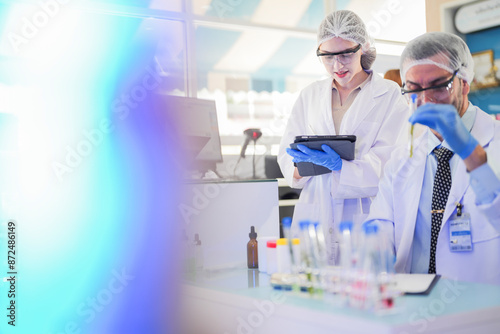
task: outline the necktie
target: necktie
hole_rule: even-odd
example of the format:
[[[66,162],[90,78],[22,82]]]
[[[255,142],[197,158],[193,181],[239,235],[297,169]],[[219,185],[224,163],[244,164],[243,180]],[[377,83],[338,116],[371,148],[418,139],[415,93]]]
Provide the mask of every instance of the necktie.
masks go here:
[[[432,218],[431,231],[431,242],[430,251],[429,268],[428,273],[436,273],[436,264],[435,260],[437,240],[440,229],[444,211],[448,197],[452,182],[451,177],[451,172],[449,162],[454,153],[444,147],[434,149],[434,153],[437,159],[438,163],[433,186],[432,205],[432,209],[431,214]]]

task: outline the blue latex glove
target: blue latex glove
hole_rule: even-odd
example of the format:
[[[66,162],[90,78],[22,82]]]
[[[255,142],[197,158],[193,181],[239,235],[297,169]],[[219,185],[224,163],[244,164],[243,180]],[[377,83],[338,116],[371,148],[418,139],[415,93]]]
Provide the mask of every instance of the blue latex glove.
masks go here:
[[[420,107],[419,106],[409,119],[410,123],[419,123],[427,126],[437,131],[450,146],[453,151],[463,159],[467,158],[474,150],[478,143],[476,139],[472,136],[463,123],[455,107],[449,104],[436,104],[428,103]]]
[[[333,171],[340,170],[342,167],[342,160],[338,154],[331,148],[327,145],[322,145],[322,151],[318,150],[310,149],[304,145],[297,145],[298,150],[296,150],[289,148],[286,149],[287,153],[294,158],[292,162],[310,162],[319,165],[323,166]]]

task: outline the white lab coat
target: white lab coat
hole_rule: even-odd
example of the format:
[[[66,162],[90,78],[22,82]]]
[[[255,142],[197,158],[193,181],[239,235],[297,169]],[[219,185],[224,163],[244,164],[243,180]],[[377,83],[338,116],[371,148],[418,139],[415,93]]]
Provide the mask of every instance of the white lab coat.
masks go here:
[[[368,213],[372,198],[377,193],[379,180],[384,166],[396,144],[404,142],[407,137],[406,132],[409,114],[408,107],[397,84],[374,73],[371,79],[361,90],[344,116],[339,131],[339,135],[355,135],[357,139],[355,146],[355,161],[344,161],[341,170],[318,176],[306,177],[299,180],[293,178],[294,169],[293,158],[286,153],[286,149],[297,135],[329,135],[336,134],[332,115],[332,78],[316,82],[303,89],[294,106],[281,142],[278,161],[284,177],[292,188],[302,188],[299,200],[295,206],[292,227],[296,227],[301,220],[319,221],[324,229],[328,245],[329,263],[334,263],[336,254],[336,237],[339,223],[348,220],[359,224]]]
[[[470,183],[465,164],[460,160],[452,177],[452,185],[446,206],[438,239],[436,253],[436,272],[444,277],[466,281],[500,284],[500,195],[489,205],[476,206],[475,195]],[[397,152],[387,165],[379,189],[379,193],[373,202],[368,220],[377,220],[392,242],[397,256],[395,267],[397,272],[410,273],[412,259],[412,246],[419,202],[421,194],[427,155],[426,150],[428,137],[431,133],[428,129],[415,143],[414,158],[408,160],[407,153],[403,150]],[[498,177],[500,174],[500,124],[478,108],[474,107],[477,111],[476,118],[471,133],[485,149],[488,155],[488,162]],[[457,202],[462,202],[464,213],[471,213],[471,228],[473,252],[451,252],[449,248],[449,219],[455,212]]]

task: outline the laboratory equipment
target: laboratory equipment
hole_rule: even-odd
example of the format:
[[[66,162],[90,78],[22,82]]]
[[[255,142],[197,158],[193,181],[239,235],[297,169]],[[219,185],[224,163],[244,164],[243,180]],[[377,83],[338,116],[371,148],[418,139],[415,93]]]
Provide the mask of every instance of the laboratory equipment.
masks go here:
[[[254,128],[250,128],[245,130],[244,129],[245,140],[240,153],[240,157],[237,162],[239,162],[241,158],[245,158],[245,155],[247,147],[250,141],[253,141],[254,146],[253,155],[253,179],[256,179],[256,167],[255,163],[256,151],[256,142],[262,135],[262,133],[260,129]]]
[[[296,268],[295,258],[293,254],[294,252],[292,245],[291,234],[291,225],[292,221],[291,217],[284,217],[282,220],[282,228],[284,237],[287,241],[288,249],[290,260],[290,265],[292,273],[296,270],[295,266]]]
[[[413,156],[413,148],[414,128],[414,124],[411,124],[410,128],[409,139],[409,157],[412,158]],[[417,107],[416,98],[417,100],[417,94],[413,94],[411,95],[410,106],[410,115],[413,115]]]
[[[301,241],[301,260],[299,272],[302,272],[306,275],[299,282],[301,289],[307,291],[311,294],[314,293],[315,278],[313,277],[313,273],[312,271],[315,264],[314,253],[312,249],[312,242],[310,238],[309,231],[309,227],[310,223],[308,220],[299,222]]]
[[[258,243],[256,239],[257,238],[257,234],[255,231],[255,227],[251,225],[251,231],[249,234],[250,239],[247,244],[247,265],[249,269],[257,269],[258,267]]]
[[[364,236],[362,244],[360,260],[354,269],[353,281],[349,295],[349,306],[360,309],[366,309],[370,310],[374,309],[377,291],[376,278],[381,266],[380,259],[380,253],[377,236],[378,230],[378,226],[370,224],[365,224],[363,227]]]
[[[385,238],[384,234],[379,233],[378,225],[372,224],[365,224],[363,227],[363,237],[360,252],[360,257],[358,263],[354,266],[350,280],[351,287],[348,294],[349,306],[360,309],[364,309],[378,313],[391,313],[395,308],[395,298],[401,294],[395,288],[394,270],[393,267],[394,259],[394,255]]]
[[[255,143],[262,135],[262,133],[260,129],[253,128],[249,128],[249,129],[244,130],[245,140],[241,150],[240,155],[243,158],[245,158],[245,155],[248,144],[252,141]]]
[[[338,287],[334,287],[334,291],[340,293],[341,297],[341,301],[343,305],[347,304],[353,278],[352,276],[355,263],[353,257],[353,246],[352,248],[353,239],[352,235],[353,229],[353,224],[349,221],[339,223],[339,228],[341,236],[340,245],[340,255],[339,253],[340,261],[340,272],[339,285]]]
[[[267,241],[266,257],[267,259],[267,270],[266,270],[269,275],[271,275],[277,272],[277,258],[276,249],[277,245],[275,240],[269,241]]]
[[[294,291],[297,292],[299,291],[299,267],[300,259],[299,255],[301,250],[296,245],[294,248],[293,242],[291,236],[291,231],[292,217],[284,217],[282,220],[282,228],[284,237],[287,241],[288,249],[288,258],[289,271],[291,274],[288,281]]]
[[[296,271],[297,273],[300,263],[300,239],[298,238],[293,238],[292,241],[292,250],[293,261],[292,272]]]
[[[164,104],[168,106],[167,112],[174,116],[177,122],[180,136],[179,141],[182,146],[188,160],[188,169],[193,171],[206,172],[210,170],[216,172],[216,164],[223,161],[216,106],[215,101],[193,98],[165,95],[158,96],[162,105]]]
[[[315,222],[311,225],[313,225],[314,231],[316,238],[317,257],[318,265],[320,268],[325,267],[327,264],[326,247],[326,241],[323,230],[322,226],[319,222]]]
[[[310,225],[310,234],[313,233],[314,235],[315,247],[317,268],[316,269],[316,274],[318,283],[318,287],[317,292],[322,293],[327,290],[327,283],[328,281],[327,276],[328,272],[327,267],[326,241],[321,224],[319,222],[315,222]]]
[[[284,238],[281,238],[276,241],[277,261],[277,272],[280,273],[291,273],[291,258],[290,250],[291,248],[289,244],[288,239]]]
[[[270,241],[275,241],[279,238],[275,236],[261,236],[263,232],[260,232],[259,235],[256,240],[257,240],[258,244],[259,266],[259,271],[267,273],[268,272],[268,268],[267,261],[268,263],[267,246],[267,242]]]

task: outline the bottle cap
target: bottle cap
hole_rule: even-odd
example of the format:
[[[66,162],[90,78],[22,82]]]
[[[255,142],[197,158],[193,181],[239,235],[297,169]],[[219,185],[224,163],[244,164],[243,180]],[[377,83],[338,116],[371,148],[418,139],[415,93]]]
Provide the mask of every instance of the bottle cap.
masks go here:
[[[285,227],[290,228],[292,223],[292,218],[290,217],[284,217],[282,220],[282,226]]]
[[[364,224],[363,227],[364,231],[366,235],[372,234],[376,234],[378,231],[378,226],[373,224]]]
[[[347,229],[347,230],[352,231],[353,223],[350,221],[344,221],[340,223],[339,228],[339,229],[341,232]]]
[[[288,244],[288,240],[285,238],[281,238],[277,240],[276,243],[278,245],[286,245]]]
[[[257,232],[256,234],[254,226],[251,226],[251,233],[250,231],[249,236],[252,240],[253,239],[257,238]]]
[[[299,226],[301,230],[306,229],[307,229],[310,224],[310,222],[308,221],[301,221],[300,223],[299,221]]]
[[[267,247],[270,248],[276,248],[276,241],[267,241]]]
[[[298,238],[293,238],[292,240],[292,244],[295,245],[299,245],[300,243],[300,239]]]

